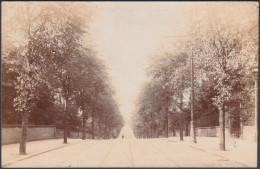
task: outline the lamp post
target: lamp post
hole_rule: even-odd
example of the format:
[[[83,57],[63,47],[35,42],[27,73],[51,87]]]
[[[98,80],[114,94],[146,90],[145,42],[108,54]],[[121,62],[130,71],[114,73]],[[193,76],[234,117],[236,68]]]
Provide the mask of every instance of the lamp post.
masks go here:
[[[191,130],[190,134],[194,143],[198,142],[196,140],[196,136],[194,122],[194,72],[193,57],[193,53],[191,53]]]
[[[258,118],[258,66],[254,66],[252,71],[254,75],[255,83],[255,140],[257,143],[257,134]]]

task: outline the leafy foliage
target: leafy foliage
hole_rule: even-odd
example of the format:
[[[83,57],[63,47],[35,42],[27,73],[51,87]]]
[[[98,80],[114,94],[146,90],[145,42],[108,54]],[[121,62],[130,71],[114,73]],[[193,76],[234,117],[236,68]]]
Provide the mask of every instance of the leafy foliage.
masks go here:
[[[135,116],[133,118],[135,129],[135,133],[141,137],[146,136],[144,132],[150,124],[157,121],[156,130],[160,131],[164,131],[164,126],[168,124],[173,127],[177,127],[180,123],[180,118],[172,113],[180,113],[181,96],[184,96],[184,106],[182,110],[184,113],[186,122],[190,121],[190,100],[188,97],[190,94],[190,61],[192,56],[194,58],[195,102],[195,122],[196,126],[213,126],[220,125],[224,120],[219,121],[220,113],[228,112],[232,116],[238,117],[244,119],[243,124],[249,124],[245,121],[252,119],[252,108],[254,104],[253,92],[254,86],[254,80],[250,68],[257,63],[257,49],[258,26],[256,26],[258,18],[255,14],[258,9],[258,4],[247,4],[243,7],[238,3],[233,6],[222,7],[224,3],[204,3],[191,9],[190,23],[190,27],[185,38],[172,42],[171,48],[155,56],[148,70],[149,80],[140,95]],[[170,123],[167,122],[166,114],[171,115]],[[243,17],[240,13],[246,13],[250,18]],[[153,120],[148,118],[153,115]],[[239,21],[237,15],[241,15]],[[165,113],[170,108],[172,110]],[[233,11],[232,15],[229,11]],[[162,126],[163,130],[158,126]]]
[[[4,123],[14,124],[23,121],[23,126],[27,127],[25,121],[29,121],[30,124],[54,124],[58,127],[64,127],[64,129],[77,130],[83,128],[81,118],[87,119],[96,117],[95,126],[99,123],[100,129],[99,136],[104,138],[111,137],[112,132],[121,128],[123,124],[123,119],[119,112],[118,108],[105,66],[102,60],[98,58],[98,53],[93,50],[87,40],[88,34],[87,30],[89,22],[91,21],[91,10],[89,6],[85,4],[80,4],[82,8],[78,8],[79,3],[75,2],[36,2],[28,3],[16,2],[11,6],[6,2],[4,13],[11,18],[3,20],[6,25],[4,29],[5,33],[3,68],[4,103],[6,107],[3,114]],[[14,29],[10,30],[5,30],[7,25],[11,25],[10,20],[14,22]],[[7,93],[8,90],[13,90],[14,92]],[[18,112],[23,116],[17,116]],[[12,36],[15,33],[16,37]]]

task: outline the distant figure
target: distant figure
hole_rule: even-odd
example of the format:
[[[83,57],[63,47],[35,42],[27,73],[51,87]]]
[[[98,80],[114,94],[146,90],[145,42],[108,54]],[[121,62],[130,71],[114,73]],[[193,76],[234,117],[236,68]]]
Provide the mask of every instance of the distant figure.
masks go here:
[[[119,135],[118,135],[117,139],[128,139],[126,140],[131,139],[137,139],[135,137],[132,129],[131,126],[127,125],[125,125],[121,130]]]

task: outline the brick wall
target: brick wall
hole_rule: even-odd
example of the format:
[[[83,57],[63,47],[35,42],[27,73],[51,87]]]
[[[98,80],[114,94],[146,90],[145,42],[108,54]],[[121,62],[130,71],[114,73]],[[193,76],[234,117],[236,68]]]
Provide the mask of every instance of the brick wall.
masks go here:
[[[76,132],[70,131],[70,135],[69,133],[70,138],[80,138],[82,137],[79,137],[79,133],[82,133],[80,132]]]
[[[31,125],[33,126],[28,126],[28,131],[27,140],[29,141],[38,140],[49,139],[53,139],[55,136],[55,127],[53,126],[44,126],[46,125],[39,126],[35,126]],[[2,130],[1,141],[2,144],[19,143],[21,138],[21,126],[17,125],[9,125],[7,126],[2,126]]]
[[[180,136],[180,132],[181,131],[177,130],[176,129],[175,134],[175,136],[179,136],[178,137]],[[186,131],[183,131],[183,136],[186,136]],[[174,134],[172,134],[170,135],[168,136],[170,137],[172,135],[173,135],[174,135]]]
[[[55,138],[63,138],[64,132],[64,131],[60,129],[56,129],[56,134]]]
[[[219,126],[213,126],[209,127],[196,127],[196,136],[205,137],[219,137],[220,131],[220,130]],[[254,140],[255,138],[255,130],[254,126],[243,126],[243,133],[240,137],[240,139],[249,140]],[[227,139],[228,138],[235,137],[231,135],[228,127],[226,127],[225,131],[225,135]],[[179,130],[176,130],[175,136],[179,136]],[[185,131],[183,133],[185,136]]]
[[[214,126],[210,127],[200,127],[196,128],[196,134],[197,136],[208,137],[219,137],[220,133],[220,127],[218,126]],[[225,129],[225,134],[226,138],[229,138],[230,136],[229,128],[227,126]]]
[[[69,136],[69,138],[80,138],[81,140],[82,136],[82,132],[80,132],[70,131]],[[56,129],[56,137],[54,138],[63,138],[63,133],[64,133],[63,129]],[[86,133],[86,139],[92,139],[92,135],[90,133]],[[95,136],[95,139],[98,139],[98,136]]]
[[[30,125],[29,127],[28,125],[28,130],[27,141],[40,140],[48,139],[63,138],[64,131],[61,129],[56,129],[55,126],[51,125]],[[1,143],[4,144],[19,143],[21,139],[21,125],[3,125],[2,128]],[[82,132],[78,132],[70,131],[68,139],[69,138],[82,138]],[[92,139],[92,135],[88,133],[86,133],[86,139]],[[99,139],[99,137],[95,135],[95,139]]]

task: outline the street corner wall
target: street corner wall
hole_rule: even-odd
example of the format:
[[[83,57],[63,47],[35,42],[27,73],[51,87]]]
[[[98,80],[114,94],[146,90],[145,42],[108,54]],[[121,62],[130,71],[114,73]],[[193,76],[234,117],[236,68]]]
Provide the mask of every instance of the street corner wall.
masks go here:
[[[39,126],[29,126],[28,129],[28,133],[27,140],[30,141],[36,140],[53,139],[55,136],[55,127],[53,126],[48,126],[43,125]],[[1,143],[4,144],[19,143],[21,139],[21,135],[22,131],[21,126],[15,125],[11,125],[7,126],[2,126],[2,132],[1,139]]]

